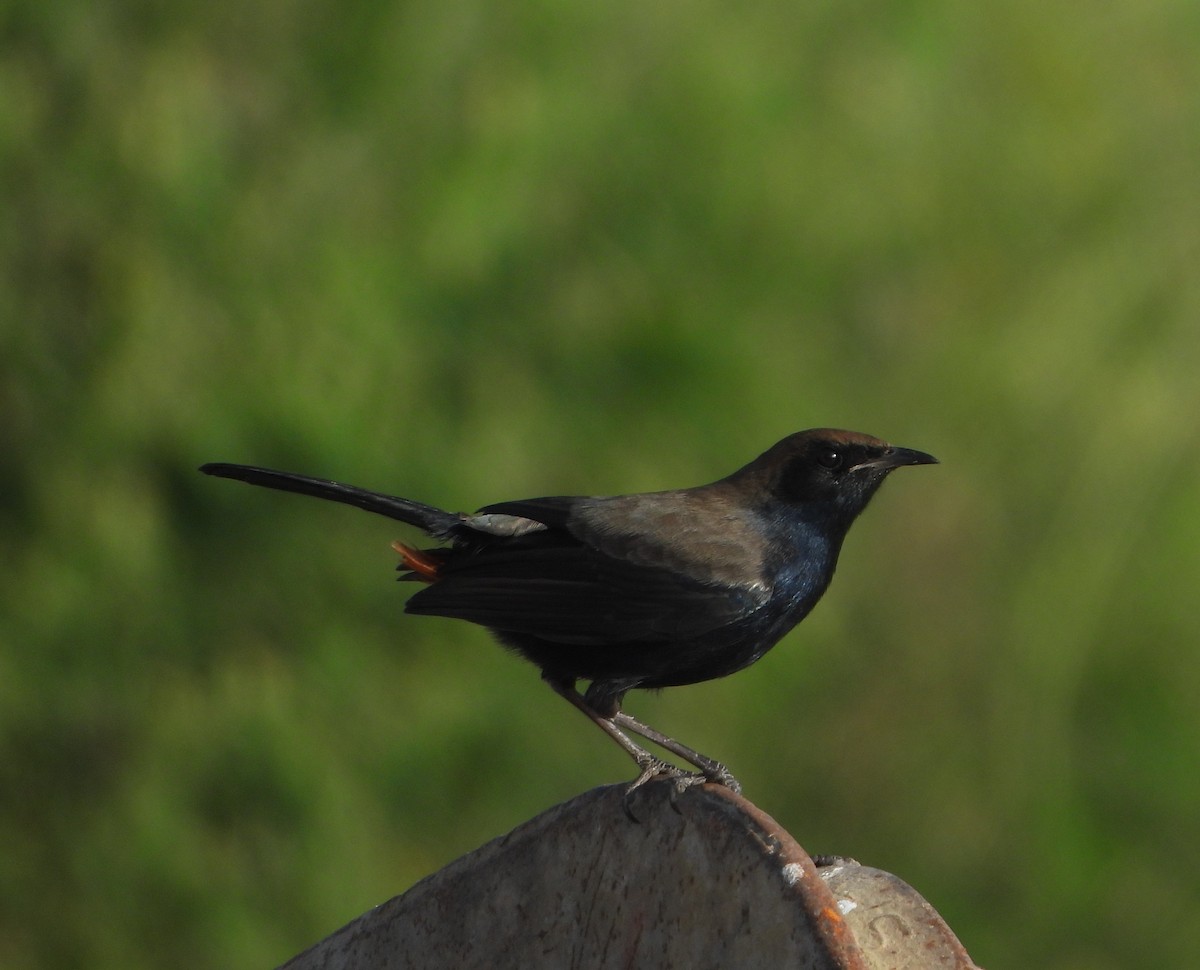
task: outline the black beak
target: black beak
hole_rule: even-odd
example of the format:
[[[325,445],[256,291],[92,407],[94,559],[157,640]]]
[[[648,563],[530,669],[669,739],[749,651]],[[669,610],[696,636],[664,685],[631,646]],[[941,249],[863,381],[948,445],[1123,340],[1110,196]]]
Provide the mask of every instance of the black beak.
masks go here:
[[[854,466],[851,470],[869,469],[879,471],[889,471],[896,468],[910,465],[937,464],[938,460],[933,456],[927,453],[911,449],[896,447],[892,447],[882,455]]]

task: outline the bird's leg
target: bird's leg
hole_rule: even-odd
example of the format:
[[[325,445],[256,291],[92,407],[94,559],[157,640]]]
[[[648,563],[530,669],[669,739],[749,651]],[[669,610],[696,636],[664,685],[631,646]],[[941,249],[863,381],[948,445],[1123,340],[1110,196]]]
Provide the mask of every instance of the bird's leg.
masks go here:
[[[740,784],[722,764],[689,748],[620,711],[619,704],[622,692],[613,691],[610,685],[603,685],[604,689],[595,692],[596,684],[585,697],[579,693],[573,680],[544,676],[547,683],[609,735],[638,765],[640,772],[627,788],[624,803],[625,813],[635,822],[639,821],[631,810],[629,799],[632,792],[652,778],[664,776],[673,780],[671,803],[689,787],[707,782],[722,784],[736,793],[740,792]],[[633,741],[621,726],[657,744],[699,768],[699,772],[689,772],[654,755]],[[606,714],[600,709],[612,711]]]
[[[624,728],[656,744],[698,768],[704,779],[723,785],[735,793],[740,793],[741,788],[740,784],[723,764],[696,751],[643,723],[625,712],[617,710],[612,717],[614,725]]]
[[[710,759],[705,759],[717,774],[686,771],[673,764],[655,756],[632,740],[615,722],[618,717],[622,717],[618,707],[619,695],[605,696],[606,707],[612,705],[613,713],[606,716],[589,703],[590,699],[580,695],[573,681],[544,677],[552,688],[576,707],[613,739],[638,765],[640,772],[627,788],[623,802],[624,812],[633,822],[640,822],[631,809],[630,797],[635,790],[652,778],[663,776],[673,779],[671,802],[674,807],[676,797],[688,788],[712,780],[728,779],[724,783],[736,786],[736,782],[724,768]],[[687,752],[695,758],[704,757],[683,747],[664,735],[658,735],[674,746],[671,750]]]
[[[573,682],[547,677],[546,681],[553,689],[583,713],[615,741],[635,762],[642,771],[630,786],[629,792],[660,774],[677,775],[681,772],[677,767],[657,757],[637,744],[615,724],[612,717],[607,717],[595,710],[576,689]]]

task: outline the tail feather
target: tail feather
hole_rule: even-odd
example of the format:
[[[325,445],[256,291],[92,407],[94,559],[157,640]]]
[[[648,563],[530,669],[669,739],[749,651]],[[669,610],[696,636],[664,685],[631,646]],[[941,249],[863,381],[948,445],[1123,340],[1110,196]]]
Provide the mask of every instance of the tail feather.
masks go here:
[[[406,573],[399,579],[406,580],[415,580],[428,583],[438,580],[441,561],[437,550],[419,550],[396,540],[391,546],[401,557],[401,562],[397,565],[397,570]]]
[[[225,463],[208,463],[198,469],[206,474],[347,504],[416,526],[432,536],[442,538],[446,537],[464,521],[460,515],[412,500],[370,491],[346,484],[263,468]]]

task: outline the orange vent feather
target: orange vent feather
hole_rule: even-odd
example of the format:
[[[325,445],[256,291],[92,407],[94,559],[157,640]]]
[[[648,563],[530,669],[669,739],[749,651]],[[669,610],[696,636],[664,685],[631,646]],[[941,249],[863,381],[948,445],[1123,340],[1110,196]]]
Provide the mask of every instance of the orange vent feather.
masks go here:
[[[436,559],[419,550],[408,546],[399,541],[392,542],[392,548],[402,557],[402,566],[416,574],[425,582],[434,582],[438,577],[439,564]]]

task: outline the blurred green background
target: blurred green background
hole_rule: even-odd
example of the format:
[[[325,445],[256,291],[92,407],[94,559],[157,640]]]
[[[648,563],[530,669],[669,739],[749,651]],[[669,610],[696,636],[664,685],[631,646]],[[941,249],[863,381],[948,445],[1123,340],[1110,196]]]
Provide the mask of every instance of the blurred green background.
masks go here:
[[[202,461],[244,461],[332,477],[461,509],[532,494],[621,492],[695,484],[724,475],[788,432],[816,425],[848,426],[937,454],[943,465],[896,474],[851,534],[832,591],[808,621],[760,664],[730,680],[629,698],[629,710],[731,765],[751,798],[814,852],[840,852],[900,874],[937,905],[981,965],[1089,969],[1190,965],[1200,947],[1200,610],[1200,6],[1189,0],[936,2],[658,3],[82,2],[10,0],[0,25],[0,966],[23,968],[271,967],[466,851],[588,787],[632,776],[625,756],[478,629],[403,615],[389,543],[403,528],[356,511],[198,476]]]

